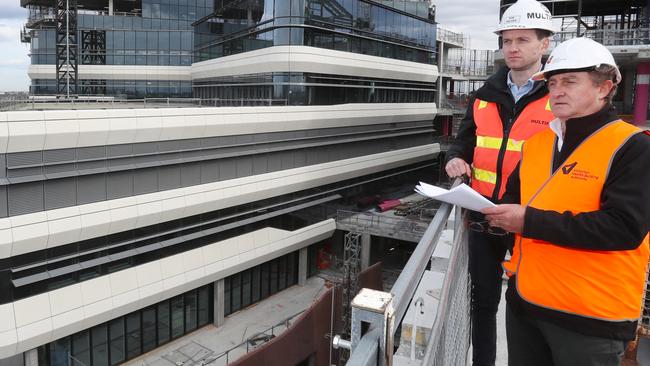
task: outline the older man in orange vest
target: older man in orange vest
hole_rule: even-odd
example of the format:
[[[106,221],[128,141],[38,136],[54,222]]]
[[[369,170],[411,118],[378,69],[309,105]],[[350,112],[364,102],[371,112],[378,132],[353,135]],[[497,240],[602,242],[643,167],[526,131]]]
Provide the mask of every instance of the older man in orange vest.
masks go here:
[[[507,294],[507,311],[506,316],[510,365],[619,365],[627,341],[633,339],[641,309],[645,278],[650,252],[648,234],[650,227],[650,135],[646,132],[617,118],[610,101],[622,76],[610,52],[601,44],[585,38],[576,38],[558,45],[550,55],[543,71],[533,77],[547,79],[552,110],[556,117],[548,129],[527,140],[523,148],[520,164],[509,180],[504,198],[521,204],[504,204],[484,210],[489,224],[516,233],[513,257],[503,265],[510,278]]]

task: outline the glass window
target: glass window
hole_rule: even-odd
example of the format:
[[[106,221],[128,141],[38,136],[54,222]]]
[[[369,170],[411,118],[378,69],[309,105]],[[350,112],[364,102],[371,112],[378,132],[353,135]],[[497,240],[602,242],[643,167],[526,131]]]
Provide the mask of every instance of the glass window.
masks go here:
[[[184,316],[183,295],[175,297],[171,301],[171,314],[172,334],[172,338],[176,338],[182,336],[184,333]]]
[[[287,263],[288,282],[287,286],[291,286],[296,284],[297,283],[298,271],[297,260],[298,262],[298,253],[293,252],[295,253],[290,253],[287,257],[288,262]]]
[[[286,255],[282,257],[278,258],[278,263],[279,285],[279,291],[284,290],[287,286],[287,268],[286,259],[287,261]]]
[[[170,322],[169,301],[163,301],[157,305],[157,317],[158,339],[158,345],[164,344],[170,340]]]
[[[92,346],[92,362],[93,366],[108,366],[108,348],[107,325],[103,324],[92,328],[91,332]]]
[[[210,296],[209,286],[202,286],[198,291],[198,326],[204,326],[210,322],[210,307],[212,303],[209,294]]]
[[[152,349],[156,347],[156,309],[152,307],[142,311],[142,353],[147,352]]]
[[[252,279],[252,297],[251,301],[254,303],[258,302],[260,299],[260,292],[261,288],[260,277],[260,266],[257,266],[252,269],[251,273]]]
[[[185,331],[189,332],[197,328],[197,291],[192,291],[185,294]]]
[[[120,363],[125,360],[124,336],[124,327],[123,320],[125,320],[121,317],[110,321],[109,326],[110,348],[110,361],[111,365],[115,365]]]
[[[126,339],[127,359],[135,357],[141,354],[141,333],[140,316],[140,312],[136,312],[126,315]]]
[[[146,33],[147,41],[147,45],[146,49],[152,51],[156,51],[158,48],[158,32],[152,31],[150,32],[143,32],[141,33]]]
[[[231,307],[232,305],[231,312],[233,313],[241,309],[241,278],[240,274],[236,274],[231,277]]]
[[[245,307],[251,304],[251,272],[252,271],[248,270],[242,273],[242,307]]]
[[[278,292],[278,263],[277,259],[270,262],[270,295],[274,294]]]
[[[128,50],[135,50],[136,48],[136,33],[140,34],[143,32],[139,32],[126,31],[124,34],[125,46],[124,48]]]
[[[70,337],[64,337],[49,344],[50,352],[50,366],[69,366],[69,360],[68,356],[70,351]]]
[[[231,288],[230,284],[231,282],[229,277],[224,279],[224,315],[228,315],[232,313],[231,310]]]
[[[270,266],[268,262],[263,264],[260,267],[261,275],[260,273],[261,289],[261,294],[260,298],[263,299],[267,298],[270,294],[269,290],[270,286]]]

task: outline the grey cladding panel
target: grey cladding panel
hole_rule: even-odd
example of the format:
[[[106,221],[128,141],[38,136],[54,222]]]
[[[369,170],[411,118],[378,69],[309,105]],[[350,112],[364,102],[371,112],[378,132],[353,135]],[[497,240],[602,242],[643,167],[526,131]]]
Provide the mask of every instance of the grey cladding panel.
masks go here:
[[[236,158],[237,160],[237,177],[244,177],[252,175],[252,170],[253,160],[251,157],[245,156],[243,157]]]
[[[43,151],[43,162],[47,164],[48,163],[70,163],[76,161],[76,153],[75,149],[58,149],[54,150],[47,150]]]
[[[179,188],[181,185],[181,170],[180,165],[172,165],[170,166],[164,166],[159,168],[159,188],[162,192],[162,190],[166,190]]]
[[[75,178],[67,178],[63,179],[49,180],[44,182],[45,208],[47,210],[65,207],[69,207],[77,204],[76,193],[77,193],[76,182]]]
[[[267,173],[268,171],[268,158],[266,154],[259,154],[261,155],[257,155],[253,156],[253,170],[252,172],[254,175]]]
[[[295,167],[302,167],[307,165],[307,154],[305,149],[298,149],[293,152],[294,156],[294,161]]]
[[[158,175],[157,168],[148,168],[146,169],[140,169],[134,171],[134,179],[133,183],[134,187],[134,194],[144,194],[159,191],[158,180]]]
[[[104,159],[106,156],[106,146],[98,146],[96,147],[87,147],[77,148],[77,160],[81,161],[83,160],[100,159]]]
[[[77,169],[81,172],[96,171],[94,172],[101,171],[105,171],[107,162],[105,160],[101,160],[99,161],[95,161],[77,162]]]
[[[201,167],[201,163],[187,163],[181,165],[181,186],[185,187],[200,184]]]
[[[268,170],[269,172],[278,171],[282,169],[282,157],[281,153],[277,152],[273,152],[275,153],[269,153],[267,154],[268,160]]]
[[[42,164],[43,160],[43,156],[42,151],[30,151],[32,152],[27,152],[11,153],[7,154],[7,166],[11,168],[12,167],[17,167],[21,166],[28,165]]]
[[[44,166],[43,168],[43,172],[48,178],[52,178],[52,177],[57,175],[58,174],[70,172],[75,172],[77,168],[75,163],[73,162],[74,163],[60,164],[49,166]]]
[[[206,161],[202,162],[201,167],[201,183],[206,183],[215,182],[219,180],[219,160],[212,160],[210,161]]]
[[[0,217],[7,217],[8,215],[7,191],[7,187],[5,186],[0,186]]]
[[[218,137],[208,137],[210,138],[205,138],[201,139],[201,145],[204,147],[218,147],[220,142]]]
[[[131,144],[123,144],[119,145],[111,145],[107,146],[107,156],[110,157],[118,157],[131,156],[133,153],[133,145]]]
[[[134,155],[145,154],[153,154],[159,151],[159,146],[158,142],[149,142],[145,143],[137,143],[133,145],[133,153]]]
[[[184,150],[189,149],[197,149],[201,147],[201,139],[188,139],[184,140],[180,140],[180,148]]]
[[[107,199],[112,199],[125,197],[134,195],[133,186],[133,171],[124,171],[122,172],[113,172],[107,175],[106,188],[107,186]]]
[[[107,196],[106,191],[106,176],[104,174],[100,175],[81,176],[77,178],[77,196],[78,204],[82,204],[106,200]]]
[[[4,154],[0,154],[0,177],[6,177],[6,172],[7,174],[6,167],[6,155]]]
[[[237,165],[236,158],[229,158],[220,160],[219,171],[220,180],[224,180],[233,179],[237,177]]]
[[[173,140],[169,141],[160,141],[159,144],[159,148],[161,152],[177,151],[180,150],[180,140]]]
[[[282,168],[283,170],[287,169],[291,169],[295,167],[294,159],[294,155],[293,151],[286,151],[280,153],[281,155],[282,163]]]
[[[43,193],[43,182],[32,182],[28,183],[25,183],[8,186],[8,207],[9,215],[12,216],[36,212],[44,210]]]

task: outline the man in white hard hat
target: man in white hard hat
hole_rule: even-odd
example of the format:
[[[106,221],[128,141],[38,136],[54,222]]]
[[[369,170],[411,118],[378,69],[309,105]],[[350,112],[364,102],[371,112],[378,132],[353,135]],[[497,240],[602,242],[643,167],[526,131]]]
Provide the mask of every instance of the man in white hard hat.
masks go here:
[[[542,68],[542,56],[547,49],[553,30],[551,14],[545,6],[534,0],[519,0],[504,12],[496,33],[501,36],[502,49],[506,65],[489,78],[471,100],[455,140],[447,154],[446,172],[451,177],[466,176],[471,177],[471,187],[495,203],[500,203],[509,176],[518,163],[522,142],[539,131],[546,128],[553,116],[548,103],[548,93],[544,81],[535,81],[530,78]],[[501,264],[507,250],[512,247],[513,237],[505,232],[488,227],[482,214],[474,212],[470,216],[469,251],[470,273],[472,281],[471,298],[473,366],[494,365],[496,356],[496,316],[501,296],[502,270]]]
[[[536,74],[534,79],[547,79],[552,109],[557,118],[550,123],[550,128],[535,135],[524,144],[521,161],[508,183],[505,199],[522,204],[504,204],[483,211],[490,224],[517,234],[512,258],[503,264],[510,278],[506,295],[509,365],[619,365],[627,342],[633,339],[641,309],[646,270],[650,253],[648,234],[650,230],[650,133],[618,119],[611,102],[621,75],[612,55],[603,45],[587,38],[576,38],[558,45],[548,58],[544,71]]]

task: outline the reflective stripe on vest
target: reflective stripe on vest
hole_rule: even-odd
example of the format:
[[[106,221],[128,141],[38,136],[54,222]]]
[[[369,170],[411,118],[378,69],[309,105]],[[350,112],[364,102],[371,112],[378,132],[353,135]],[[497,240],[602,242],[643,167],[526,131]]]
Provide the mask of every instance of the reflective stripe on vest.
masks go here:
[[[472,177],[473,179],[492,184],[496,184],[497,174],[494,172],[492,172],[476,168],[472,168]]]
[[[553,117],[549,107],[549,100],[546,96],[528,104],[521,112],[510,128],[508,136],[504,136],[504,127],[500,117],[498,105],[492,102],[476,99],[474,103],[473,110],[477,138],[472,167],[475,173],[473,173],[472,188],[487,197],[494,197],[497,182],[499,186],[496,199],[502,197],[508,177],[512,172],[518,163],[522,145],[525,140],[537,132],[546,128]],[[498,166],[500,153],[504,155],[500,166]],[[496,179],[500,176],[501,180]]]
[[[647,235],[634,250],[604,251],[574,249],[539,240],[518,236],[511,260],[504,263],[504,268],[511,273],[516,273],[516,288],[521,298],[532,304],[556,311],[607,321],[633,321],[639,318],[644,290],[646,269],[650,255],[650,243]],[[633,135],[640,132],[638,128],[622,121],[616,121],[607,125],[586,139],[566,160],[565,164],[552,173],[555,136],[552,131],[545,131],[531,138],[524,147],[520,169],[521,183],[521,202],[538,209],[575,214],[600,210],[602,190],[610,167],[611,160],[621,146]]]
[[[502,146],[503,140],[502,138],[498,138],[485,136],[477,136],[476,146],[479,147],[495,149],[499,150]],[[516,152],[520,152],[524,142],[523,140],[519,141],[512,139],[507,139],[507,143],[506,150]]]

